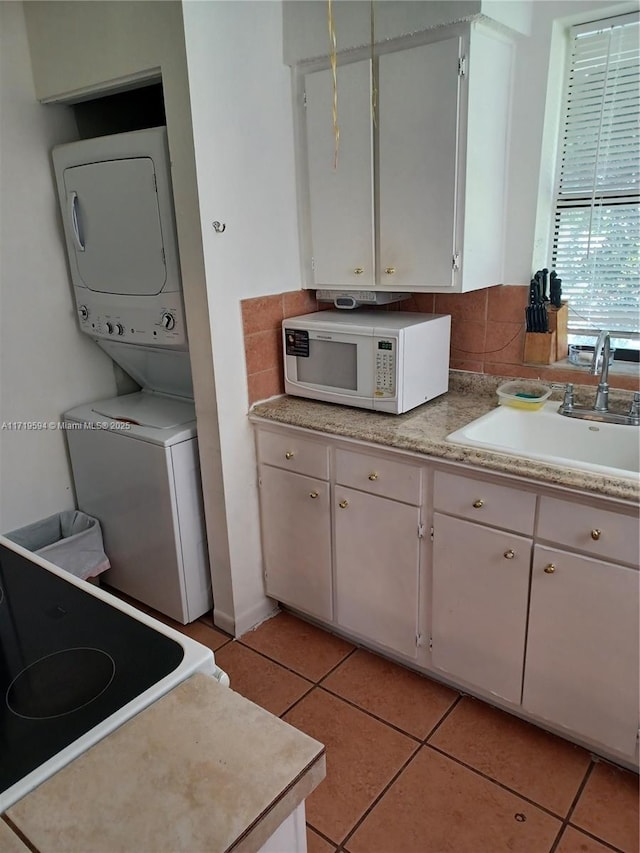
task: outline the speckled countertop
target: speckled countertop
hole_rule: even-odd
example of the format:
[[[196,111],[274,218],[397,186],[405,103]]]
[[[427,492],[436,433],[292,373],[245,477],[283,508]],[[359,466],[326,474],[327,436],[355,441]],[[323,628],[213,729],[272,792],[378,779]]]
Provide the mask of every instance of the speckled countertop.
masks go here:
[[[112,733],[8,809],[5,817],[40,853],[192,853],[200,851],[251,853],[260,849],[268,838],[326,776],[324,746],[206,675],[197,673]],[[21,842],[0,819],[0,850],[19,853]]]
[[[522,476],[542,482],[569,487],[599,495],[635,502],[640,501],[640,481],[581,471],[498,452],[456,445],[446,441],[446,436],[493,409],[497,404],[496,390],[499,385],[514,378],[496,377],[463,372],[451,371],[448,393],[403,415],[392,415],[287,396],[277,398],[255,405],[250,412],[251,419],[259,418],[330,434],[449,460],[463,462],[485,469]],[[612,391],[610,397],[611,409],[627,409],[631,395],[628,391]],[[579,405],[591,405],[595,392],[594,387],[576,386],[576,400]],[[561,399],[561,392],[554,392],[553,398]]]

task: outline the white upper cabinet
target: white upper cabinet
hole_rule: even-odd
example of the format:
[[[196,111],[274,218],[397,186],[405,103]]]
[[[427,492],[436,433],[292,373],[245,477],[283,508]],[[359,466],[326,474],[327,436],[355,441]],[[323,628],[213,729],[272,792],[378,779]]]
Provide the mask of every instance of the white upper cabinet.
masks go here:
[[[376,47],[376,58],[355,51],[347,60],[339,56],[336,79],[338,141],[336,161],[333,73],[328,66],[296,69],[300,109],[298,117],[299,201],[305,286],[414,291],[460,292],[502,283],[505,175],[512,45],[479,24],[465,24],[422,35],[422,43],[400,48]]]
[[[333,107],[332,71],[328,68],[306,76],[306,103],[310,223],[314,256],[313,282],[361,284],[371,288],[374,284],[373,152],[370,125],[371,89],[371,66],[369,62],[357,62],[339,69],[340,103],[345,102],[340,114],[340,131],[337,163],[334,169],[335,143],[332,115]]]

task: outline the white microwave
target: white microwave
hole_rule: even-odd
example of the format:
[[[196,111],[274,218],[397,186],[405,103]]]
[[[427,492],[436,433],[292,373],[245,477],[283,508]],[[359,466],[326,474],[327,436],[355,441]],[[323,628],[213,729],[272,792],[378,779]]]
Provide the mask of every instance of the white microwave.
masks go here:
[[[286,393],[329,402],[393,413],[405,412],[448,391],[450,331],[451,316],[388,311],[355,310],[328,310],[286,319],[282,323],[285,389]]]

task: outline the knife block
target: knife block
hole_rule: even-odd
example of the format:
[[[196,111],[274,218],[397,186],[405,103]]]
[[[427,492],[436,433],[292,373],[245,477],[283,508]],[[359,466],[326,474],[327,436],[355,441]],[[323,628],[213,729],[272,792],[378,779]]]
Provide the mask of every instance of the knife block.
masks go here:
[[[564,302],[559,308],[552,306],[548,306],[549,331],[556,333],[556,343],[555,362],[564,359],[568,356],[568,303]]]
[[[523,361],[526,363],[539,364],[552,364],[556,359],[556,345],[557,338],[556,331],[550,331],[548,332],[526,332],[525,337]]]

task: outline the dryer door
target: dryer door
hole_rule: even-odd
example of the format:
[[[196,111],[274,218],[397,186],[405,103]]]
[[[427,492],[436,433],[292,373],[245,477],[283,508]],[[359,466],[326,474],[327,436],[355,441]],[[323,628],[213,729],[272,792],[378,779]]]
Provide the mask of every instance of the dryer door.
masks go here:
[[[107,293],[148,296],[158,294],[165,285],[167,275],[153,159],[146,157],[110,160],[64,169],[64,183],[66,194],[66,225],[75,251],[69,261],[75,263],[81,282],[92,290]]]

